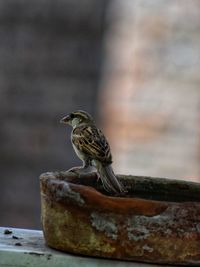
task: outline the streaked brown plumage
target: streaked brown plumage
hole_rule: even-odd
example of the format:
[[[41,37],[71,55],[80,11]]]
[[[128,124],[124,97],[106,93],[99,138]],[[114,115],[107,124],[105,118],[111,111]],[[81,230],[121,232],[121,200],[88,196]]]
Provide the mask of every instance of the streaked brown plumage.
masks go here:
[[[96,159],[100,161],[104,164],[111,164],[112,162],[112,158],[109,145],[103,134],[100,130],[95,127],[88,125],[87,126],[83,125],[78,127],[73,130],[72,138],[72,142],[78,149],[79,150],[86,154],[92,159]]]
[[[65,117],[61,119],[61,122],[67,124],[71,125],[73,128],[71,135],[71,139],[73,147],[75,151],[78,156],[83,162],[83,168],[87,168],[89,166],[94,166],[97,170],[99,174],[105,190],[116,193],[126,192],[125,191],[122,185],[118,180],[113,171],[111,166],[112,162],[112,157],[109,145],[104,135],[101,130],[97,128],[91,116],[87,112],[78,110]]]

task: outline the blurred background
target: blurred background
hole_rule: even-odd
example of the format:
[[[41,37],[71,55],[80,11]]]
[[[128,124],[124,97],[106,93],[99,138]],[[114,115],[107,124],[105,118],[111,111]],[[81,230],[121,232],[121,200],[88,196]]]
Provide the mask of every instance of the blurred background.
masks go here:
[[[161,0],[74,0],[1,0],[0,5],[0,162],[0,226],[41,229],[40,212],[39,175],[47,171],[65,170],[80,163],[73,150],[69,138],[71,129],[59,124],[60,117],[74,110],[83,109],[92,114],[110,142],[114,161],[113,167],[117,173],[165,177],[189,180],[200,181],[200,74],[200,1],[196,0],[169,1]]]

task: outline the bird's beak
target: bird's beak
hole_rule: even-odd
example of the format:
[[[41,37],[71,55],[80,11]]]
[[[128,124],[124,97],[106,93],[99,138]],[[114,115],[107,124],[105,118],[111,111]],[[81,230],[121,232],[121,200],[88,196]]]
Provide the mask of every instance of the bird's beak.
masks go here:
[[[60,120],[60,123],[67,124],[69,124],[70,118],[70,116],[68,115],[64,117]]]

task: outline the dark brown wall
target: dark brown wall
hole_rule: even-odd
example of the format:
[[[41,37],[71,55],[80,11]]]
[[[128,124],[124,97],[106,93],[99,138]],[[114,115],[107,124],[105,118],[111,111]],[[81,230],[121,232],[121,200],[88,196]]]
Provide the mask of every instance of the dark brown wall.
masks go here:
[[[40,219],[39,210],[40,206],[38,177],[41,172],[62,169],[67,169],[73,165],[79,163],[71,147],[69,139],[70,129],[66,130],[58,123],[61,116],[74,109],[85,109],[95,115],[96,111],[97,90],[101,65],[102,41],[104,30],[104,12],[108,1],[88,0],[60,0],[54,1],[42,0],[1,0],[0,5],[0,137],[0,179],[1,183],[0,190],[0,225],[35,228],[40,228]]]

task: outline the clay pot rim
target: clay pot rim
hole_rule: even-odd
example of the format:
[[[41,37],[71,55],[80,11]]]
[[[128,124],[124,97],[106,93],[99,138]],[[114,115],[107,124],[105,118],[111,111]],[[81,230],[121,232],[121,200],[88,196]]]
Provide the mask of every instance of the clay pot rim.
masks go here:
[[[154,202],[200,202],[200,183],[175,179],[161,178],[146,176],[121,175],[117,175],[120,180],[124,185],[128,192],[122,194],[112,195],[105,191],[100,181],[97,182],[98,178],[95,172],[91,173],[83,174],[79,175],[75,173],[66,171],[58,171],[56,172],[47,172],[40,175],[40,180],[51,178],[55,180],[64,181],[68,183],[71,187],[75,188],[79,188],[79,190],[87,190],[92,191],[100,196],[105,198],[116,199],[142,199]],[[159,195],[158,199],[155,195]],[[150,193],[152,196],[148,197]],[[176,195],[175,199],[172,198]]]
[[[47,192],[48,198],[56,199],[60,202],[71,201],[72,203],[75,201],[77,205],[81,206],[84,204],[85,208],[97,210],[101,210],[103,204],[105,212],[125,214],[130,213],[138,214],[138,215],[142,214],[146,216],[155,216],[160,213],[165,211],[169,205],[171,206],[174,202],[147,199],[131,196],[114,196],[106,195],[99,191],[94,187],[89,185],[80,184],[80,178],[78,178],[76,174],[72,174],[67,172],[49,172],[41,175],[40,178],[41,184],[43,187],[43,191]],[[89,179],[96,178],[94,174],[90,174],[88,175],[84,175],[84,177]]]

